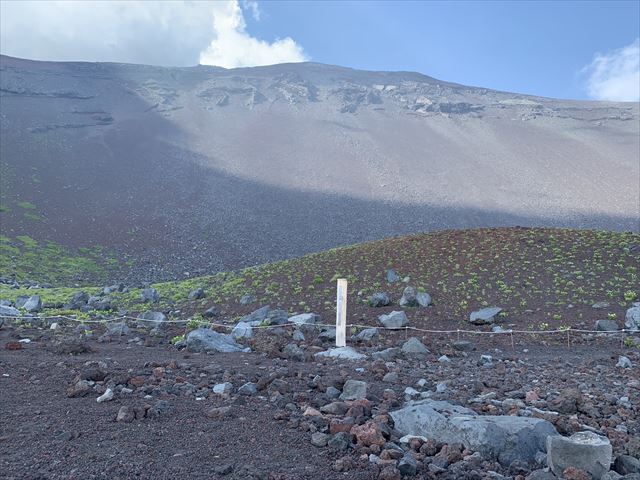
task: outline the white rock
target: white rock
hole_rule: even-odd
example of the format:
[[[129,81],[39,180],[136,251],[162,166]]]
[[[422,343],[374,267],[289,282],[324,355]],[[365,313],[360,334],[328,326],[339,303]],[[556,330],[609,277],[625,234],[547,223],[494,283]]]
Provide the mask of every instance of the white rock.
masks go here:
[[[106,402],[112,400],[114,396],[114,391],[113,393],[112,389],[108,388],[103,394],[96,399],[97,403],[101,403]]]
[[[366,355],[358,353],[356,350],[351,347],[345,346],[347,347],[342,347],[334,348],[321,352],[315,354],[314,356],[317,358],[337,358],[347,360],[359,360],[367,357]]]
[[[632,364],[629,358],[625,356],[619,356],[619,359],[617,365],[616,363],[616,367],[623,368],[632,368]]]

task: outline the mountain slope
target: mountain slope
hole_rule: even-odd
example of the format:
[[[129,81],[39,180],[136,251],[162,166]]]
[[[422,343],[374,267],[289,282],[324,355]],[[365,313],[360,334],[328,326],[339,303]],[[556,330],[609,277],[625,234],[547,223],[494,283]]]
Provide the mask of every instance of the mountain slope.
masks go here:
[[[638,104],[552,100],[447,83],[420,74],[401,72],[367,72],[311,63],[227,70],[213,67],[169,68],[115,64],[35,62],[3,56],[0,60],[0,173],[2,234],[8,236],[29,235],[38,241],[50,240],[69,247],[99,246],[133,258],[136,279],[158,280],[240,267],[349,243],[417,231],[475,226],[538,225],[639,230],[640,134]]]

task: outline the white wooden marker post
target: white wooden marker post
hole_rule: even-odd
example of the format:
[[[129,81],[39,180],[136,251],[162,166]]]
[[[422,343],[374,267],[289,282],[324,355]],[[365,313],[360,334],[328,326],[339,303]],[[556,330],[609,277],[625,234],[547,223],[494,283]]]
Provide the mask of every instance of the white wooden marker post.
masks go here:
[[[336,347],[342,347],[346,346],[346,325],[347,293],[347,279],[337,279],[337,298],[336,321]]]

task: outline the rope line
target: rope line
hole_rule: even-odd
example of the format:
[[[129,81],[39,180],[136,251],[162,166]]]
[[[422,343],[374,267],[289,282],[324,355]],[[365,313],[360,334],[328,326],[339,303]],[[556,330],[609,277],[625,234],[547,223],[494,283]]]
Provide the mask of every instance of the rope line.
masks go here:
[[[363,329],[370,328],[386,331],[412,331],[436,334],[459,334],[486,335],[520,334],[539,335],[574,332],[579,333],[593,333],[606,335],[626,333],[640,333],[638,330],[624,329],[613,331],[604,331],[572,328],[549,330],[522,330],[512,329],[497,331],[485,331],[461,329],[449,330],[437,330],[406,326],[398,328],[357,324],[347,324],[346,327]],[[79,319],[71,316],[63,315],[28,317],[5,315],[0,315],[4,319],[36,319],[40,320],[55,319],[62,319],[80,323],[97,324],[115,323],[119,321],[130,320],[138,322],[144,322],[170,324],[186,324],[194,320],[156,320],[125,315],[109,319]],[[331,324],[299,324],[291,322],[283,324],[250,326],[254,329],[268,329],[288,327],[310,326],[321,328],[336,328]],[[198,322],[204,326],[232,329],[237,325],[208,322]]]

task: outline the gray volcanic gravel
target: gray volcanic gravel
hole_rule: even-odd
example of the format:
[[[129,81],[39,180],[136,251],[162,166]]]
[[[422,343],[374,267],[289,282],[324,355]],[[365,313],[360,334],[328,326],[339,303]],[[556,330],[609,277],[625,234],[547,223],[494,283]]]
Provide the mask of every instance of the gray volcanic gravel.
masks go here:
[[[312,63],[292,64],[230,70],[210,67],[170,68],[115,64],[34,62],[1,56],[0,61],[0,143],[3,234],[12,237],[23,234],[73,247],[101,245],[133,260],[136,266],[127,281],[172,279],[266,262],[342,245],[413,232],[485,226],[557,226],[640,231],[640,157],[638,104],[557,100],[458,85],[410,72],[368,72]],[[35,206],[25,211],[24,201]]]

